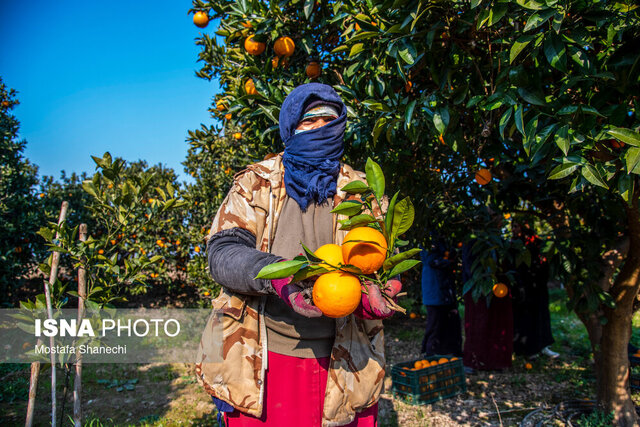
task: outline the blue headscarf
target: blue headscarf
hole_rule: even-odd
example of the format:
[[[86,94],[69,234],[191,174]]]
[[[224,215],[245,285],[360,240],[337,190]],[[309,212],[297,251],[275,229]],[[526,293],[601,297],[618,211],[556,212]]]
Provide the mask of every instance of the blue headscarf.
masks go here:
[[[346,125],[346,108],[340,97],[331,86],[317,83],[309,83],[297,87],[290,93],[284,101],[279,116],[279,124],[280,134],[285,146],[283,161],[285,169],[284,181],[287,194],[295,200],[304,212],[311,202],[321,203],[336,194],[336,182],[340,167],[339,161],[343,154],[343,137]],[[338,118],[319,128],[295,134],[295,130],[305,111],[312,104],[317,104],[320,100],[337,107],[340,114]]]

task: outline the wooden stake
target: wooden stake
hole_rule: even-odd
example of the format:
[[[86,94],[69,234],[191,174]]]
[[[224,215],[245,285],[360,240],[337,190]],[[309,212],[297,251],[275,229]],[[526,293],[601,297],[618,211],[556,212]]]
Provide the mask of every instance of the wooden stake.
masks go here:
[[[27,414],[25,424],[26,427],[31,427],[33,423],[33,417],[35,406],[35,401],[38,378],[40,367],[40,362],[33,362],[31,368],[31,372],[28,407],[27,408]],[[49,319],[53,319],[53,314],[50,288],[53,286],[57,277],[60,258],[60,253],[54,250],[53,254],[49,282],[45,282],[44,286],[48,317]],[[51,392],[51,406],[52,410],[51,417],[51,423],[52,427],[56,427],[56,382],[55,359],[55,353],[51,351],[51,383],[52,387]],[[68,201],[63,201],[59,217],[58,227],[65,221],[69,205]],[[50,337],[50,345],[53,349],[54,343],[54,338]],[[59,239],[59,233],[56,233],[56,239]]]
[[[73,395],[74,403],[74,427],[82,427],[82,355],[78,353],[77,356],[77,360],[75,368],[76,372],[74,380],[74,391]],[[81,265],[78,271],[78,293],[79,297],[78,304],[78,324],[80,324],[84,315],[86,295],[86,269]],[[80,224],[79,237],[80,241],[85,242],[87,239],[88,230],[86,224]]]

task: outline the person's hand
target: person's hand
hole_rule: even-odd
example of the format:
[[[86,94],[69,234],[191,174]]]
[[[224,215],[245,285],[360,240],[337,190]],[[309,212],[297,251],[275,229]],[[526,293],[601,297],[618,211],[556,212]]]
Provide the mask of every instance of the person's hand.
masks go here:
[[[393,315],[395,311],[389,307],[386,300],[378,286],[370,282],[361,283],[362,295],[361,301],[353,314],[364,319],[372,320],[373,319],[384,319]],[[395,300],[395,296],[402,290],[402,283],[396,279],[390,279],[385,285],[384,293]]]
[[[311,318],[322,316],[323,313],[316,307],[309,302],[310,296],[308,291],[310,288],[298,283],[292,284],[291,281],[293,276],[280,279],[272,279],[271,282],[274,289],[280,298],[284,300],[295,312],[303,316]]]

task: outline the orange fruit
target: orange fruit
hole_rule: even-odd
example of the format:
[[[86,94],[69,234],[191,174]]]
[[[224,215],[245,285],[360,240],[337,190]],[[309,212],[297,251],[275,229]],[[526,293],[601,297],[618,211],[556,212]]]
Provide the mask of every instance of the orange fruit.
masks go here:
[[[98,254],[102,254],[100,255],[104,254],[104,250],[102,249],[101,248],[98,252]]]
[[[231,120],[232,116],[230,113],[228,113],[224,116],[226,120]]]
[[[321,68],[319,63],[315,61],[313,61],[308,64],[305,69],[305,72],[308,78],[313,79],[314,79],[320,76],[321,72]]]
[[[207,291],[206,291],[202,294],[205,296],[209,296],[211,294]]]
[[[195,246],[194,251],[197,253],[199,253],[201,249],[200,248],[199,246]]]
[[[357,277],[351,274],[340,271],[336,271],[320,275],[315,282],[312,293],[315,306],[322,311],[325,316],[333,318],[337,318],[344,317],[352,313],[359,305],[361,298],[361,284]]]
[[[234,139],[238,140],[242,139],[242,134],[239,132],[237,132],[233,134]]]
[[[343,258],[342,249],[339,245],[333,244],[325,244],[316,250],[314,253],[315,256],[326,262],[319,264],[319,266],[327,269],[332,270],[341,266],[344,262]]]
[[[447,358],[443,357],[438,360],[438,363],[441,364],[447,363],[450,361]]]
[[[245,82],[244,88],[247,95],[254,95],[258,94],[254,81],[250,78]]]
[[[293,40],[289,37],[284,36],[277,39],[274,44],[274,50],[276,55],[288,57],[292,55],[295,49],[295,44]]]
[[[246,21],[241,24],[244,28],[253,28],[253,26],[251,22],[250,21]]]
[[[419,316],[417,314],[412,312],[412,314],[411,312],[409,316],[411,319],[415,319]]]
[[[503,283],[495,283],[492,290],[494,295],[499,298],[503,298],[504,297],[508,294],[508,290],[507,286]]]
[[[525,365],[525,369],[527,370],[531,370],[533,367],[531,363],[526,363]]]
[[[193,21],[196,26],[200,28],[204,28],[208,25],[209,21],[209,17],[206,13],[202,11],[199,11],[194,14]]]
[[[259,55],[263,53],[266,47],[265,43],[253,40],[254,35],[252,35],[245,39],[244,46],[245,50],[250,54],[255,56]]]
[[[619,141],[615,139],[610,139],[609,142],[609,144],[612,148],[617,149],[624,147],[625,143],[621,141]]]
[[[218,101],[216,104],[216,109],[219,111],[223,111],[227,108],[226,105],[227,104],[222,101]]]
[[[272,66],[273,69],[277,68],[279,63],[279,59],[281,59],[277,56],[273,57],[271,62]]]
[[[114,239],[112,239],[111,242],[112,245],[114,245],[118,242]]]
[[[421,360],[419,360],[414,362],[414,368],[417,369],[421,369],[423,366],[423,361]]]
[[[370,227],[357,227],[348,232],[344,240],[342,247],[343,258],[346,264],[354,265],[360,269],[363,274],[370,274],[378,270],[382,265],[386,258],[387,246],[386,240],[382,233],[377,230]]]
[[[490,171],[489,170],[485,168],[480,168],[475,174],[475,179],[477,183],[481,185],[485,185],[489,183],[492,179],[492,175]]]

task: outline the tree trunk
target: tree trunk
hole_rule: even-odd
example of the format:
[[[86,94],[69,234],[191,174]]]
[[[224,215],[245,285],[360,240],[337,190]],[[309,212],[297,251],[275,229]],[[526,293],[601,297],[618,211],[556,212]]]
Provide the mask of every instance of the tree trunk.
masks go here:
[[[600,360],[596,367],[597,371],[597,400],[600,407],[606,412],[614,411],[614,423],[619,426],[635,426],[638,422],[634,404],[631,398],[629,387],[629,366],[627,346],[631,335],[631,326],[633,311],[633,304],[637,295],[640,282],[640,214],[635,203],[632,207],[626,206],[628,220],[629,248],[626,260],[610,291],[616,305],[613,309],[607,307],[602,310],[608,322],[602,327],[602,335],[600,341]]]

